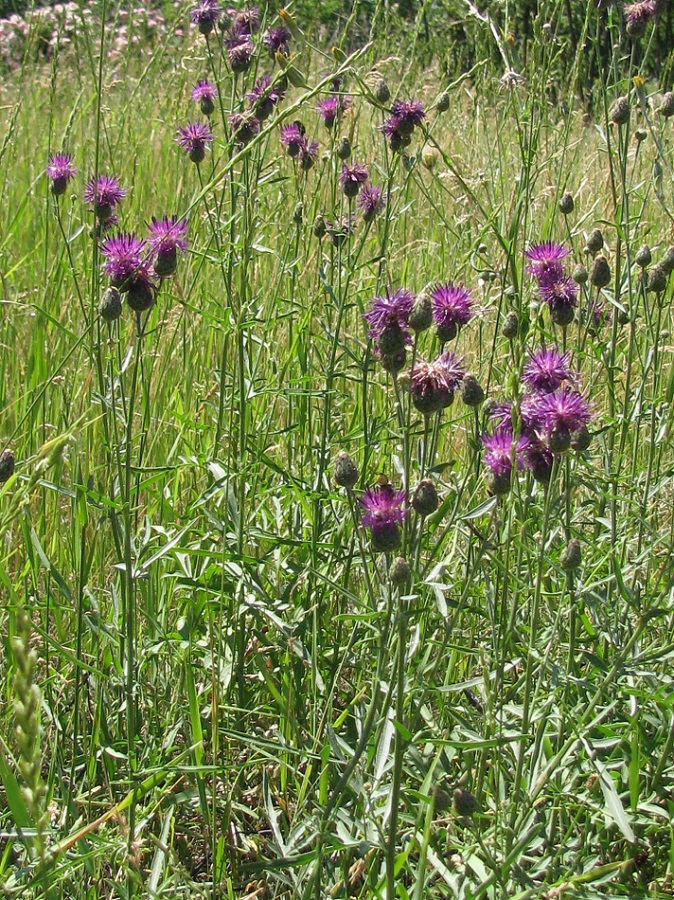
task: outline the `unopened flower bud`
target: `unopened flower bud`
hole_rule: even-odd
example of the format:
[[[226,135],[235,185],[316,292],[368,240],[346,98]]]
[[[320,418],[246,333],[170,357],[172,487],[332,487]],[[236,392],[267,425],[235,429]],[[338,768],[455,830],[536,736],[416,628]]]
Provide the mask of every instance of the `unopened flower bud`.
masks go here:
[[[397,557],[392,563],[389,572],[389,576],[392,584],[399,586],[405,585],[410,581],[411,575],[411,569],[409,564],[403,557]]]
[[[478,804],[474,795],[466,790],[460,789],[455,789],[453,797],[454,809],[459,816],[470,817],[478,810]]]
[[[565,549],[561,554],[560,561],[563,568],[568,571],[572,571],[576,569],[580,566],[582,559],[581,547],[579,539],[570,540]]]
[[[448,91],[443,91],[436,100],[435,105],[436,110],[441,113],[446,112],[449,108],[450,103]]]
[[[660,263],[663,267],[668,275],[674,270],[674,246],[670,246],[665,253]]]
[[[597,253],[603,248],[604,244],[603,234],[600,229],[597,228],[592,231],[588,237],[586,248],[587,253]]]
[[[351,143],[347,137],[342,137],[339,142],[336,149],[336,153],[339,159],[344,161],[348,159],[351,155]]]
[[[612,104],[609,110],[609,117],[612,122],[619,126],[623,126],[629,121],[630,115],[630,107],[627,98],[623,97],[618,97]]]
[[[648,274],[647,291],[655,293],[663,293],[667,285],[668,273],[663,264],[659,263],[651,268]]]
[[[380,104],[384,104],[388,102],[390,98],[390,91],[385,79],[379,79],[374,88],[374,96]]]
[[[105,321],[111,322],[119,318],[122,312],[122,300],[121,295],[118,289],[110,286],[102,295],[99,305],[99,313]]]
[[[471,374],[467,374],[464,378],[462,384],[462,399],[465,405],[471,407],[476,407],[482,404],[485,395],[482,387],[475,376]]]
[[[583,452],[588,449],[591,443],[592,437],[586,425],[584,425],[572,436],[571,447],[578,452]]]
[[[359,476],[358,470],[355,464],[349,455],[344,451],[340,451],[334,463],[334,471],[333,475],[335,483],[339,486],[349,489],[353,488],[357,481]]]
[[[587,283],[589,276],[586,267],[581,264],[577,264],[574,268],[572,275],[574,282],[580,285]]]
[[[424,479],[419,484],[416,490],[412,501],[412,505],[416,512],[423,516],[428,516],[437,510],[439,504],[439,500],[436,488],[432,481],[428,479]]]
[[[429,290],[425,287],[416,298],[409,316],[408,321],[409,327],[418,334],[428,329],[431,325],[433,320],[432,301]]]
[[[567,191],[561,198],[559,202],[559,206],[560,212],[566,216],[573,212],[574,208],[574,200],[572,194]]]
[[[662,97],[658,111],[663,117],[668,118],[674,116],[674,93],[668,90]]]
[[[513,310],[505,316],[501,330],[504,337],[510,340],[516,339],[519,331],[519,323],[517,315]]]
[[[0,484],[7,482],[14,472],[15,466],[15,460],[14,453],[9,449],[5,449],[0,455]]]
[[[297,203],[293,212],[293,220],[294,224],[299,225],[303,224],[303,216],[304,206],[301,201]]]
[[[637,252],[635,256],[635,261],[640,268],[645,268],[650,265],[652,258],[651,250],[648,244],[644,244]]]
[[[326,231],[326,225],[323,216],[319,214],[316,217],[313,224],[313,233],[319,240],[325,235]]]
[[[387,371],[393,374],[399,372],[405,367],[407,359],[406,349],[403,349],[392,354],[386,354],[382,353],[380,361],[383,368]]]
[[[611,271],[608,262],[604,256],[600,255],[595,258],[590,273],[590,283],[595,287],[599,289],[608,285],[611,280]]]

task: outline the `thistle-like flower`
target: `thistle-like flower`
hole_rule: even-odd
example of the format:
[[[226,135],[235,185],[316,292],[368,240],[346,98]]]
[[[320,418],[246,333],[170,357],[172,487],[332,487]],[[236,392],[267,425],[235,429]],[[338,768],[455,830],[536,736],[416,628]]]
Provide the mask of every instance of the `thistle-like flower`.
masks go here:
[[[162,218],[158,221],[154,216],[148,229],[149,235],[147,243],[151,251],[151,256],[155,273],[161,277],[168,277],[175,272],[177,264],[177,252],[186,252],[188,244],[186,239],[187,231],[187,222],[183,219],[179,220],[176,216]]]
[[[538,429],[542,434],[550,450],[554,453],[562,453],[570,447],[573,435],[590,422],[591,416],[589,405],[583,396],[577,391],[564,385],[553,393],[534,395],[528,403],[528,413]]]
[[[368,168],[355,162],[350,165],[343,164],[339,178],[344,194],[348,198],[353,198],[357,196],[361,188],[369,178]]]
[[[450,351],[446,351],[429,364],[421,359],[416,361],[410,375],[410,390],[415,408],[426,415],[438,412],[447,407],[453,402],[455,392],[461,383],[465,375],[465,371],[462,365],[463,360],[454,356]]]
[[[364,511],[361,522],[363,527],[369,529],[373,548],[379,552],[388,552],[397,549],[400,543],[400,528],[409,510],[406,501],[405,491],[396,491],[391,484],[378,485],[371,489],[367,489],[364,495],[359,502]]]
[[[369,223],[383,210],[386,199],[381,187],[367,184],[362,187],[359,194],[357,203],[362,213],[364,220]]]
[[[132,277],[142,264],[145,247],[145,242],[130,233],[121,233],[104,241],[101,247],[101,254],[106,261],[105,266],[105,272],[110,278],[112,286],[123,290],[127,290]]]
[[[573,382],[576,374],[569,368],[570,352],[562,354],[555,348],[541,349],[530,354],[529,360],[524,366],[521,381],[534,392],[551,393],[561,386],[563,382]]]
[[[190,13],[191,22],[197,26],[201,34],[205,36],[209,35],[213,30],[217,21],[219,13],[219,9],[216,0],[202,0]]]
[[[280,140],[288,155],[294,158],[298,156],[306,142],[305,138],[306,130],[304,126],[301,122],[297,121],[282,127],[280,133]]]
[[[530,275],[539,281],[543,278],[550,277],[559,277],[562,273],[562,262],[569,255],[569,251],[561,245],[553,242],[547,242],[537,245],[533,245],[526,251],[525,255],[529,261],[527,269]]]
[[[175,139],[178,144],[188,155],[191,161],[197,164],[201,163],[205,157],[205,153],[207,145],[214,140],[209,125],[204,123],[189,123],[184,127],[178,127],[178,135]]]
[[[316,105],[316,109],[322,119],[325,126],[328,130],[332,129],[336,120],[340,118],[345,111],[351,107],[352,103],[352,99],[347,95],[333,95],[319,101]]]
[[[115,176],[101,175],[96,178],[92,178],[84,188],[84,200],[92,206],[96,216],[101,224],[110,222],[117,204],[127,195],[128,189],[122,188]]]
[[[272,76],[268,74],[261,77],[256,83],[251,91],[246,94],[246,98],[253,113],[260,123],[264,121],[273,113],[275,108],[282,100],[284,96],[284,92],[277,87],[272,86]]]
[[[482,440],[484,447],[483,461],[490,473],[490,486],[493,493],[499,495],[506,493],[510,490],[513,465],[520,470],[524,463],[524,455],[528,442],[524,435],[516,439],[512,431],[507,428],[500,428],[493,434],[484,436]]]
[[[255,49],[252,41],[247,33],[241,34],[233,34],[225,39],[225,46],[229,63],[233,73],[238,74],[242,73],[248,70],[252,61]]]
[[[67,154],[53,154],[49,159],[46,173],[51,183],[50,188],[53,195],[58,197],[64,194],[71,179],[78,173],[72,162],[72,157]]]
[[[232,137],[241,148],[248,143],[258,134],[260,125],[259,120],[250,114],[232,113],[228,119],[228,123],[231,130]]]
[[[473,315],[471,305],[470,292],[462,285],[436,285],[431,294],[434,321],[438,338],[443,343],[453,339],[461,328],[469,322]]]
[[[282,25],[269,30],[264,37],[263,43],[273,58],[278,52],[286,56],[289,52],[289,45],[292,36],[290,30]]]
[[[200,103],[201,112],[209,118],[214,111],[217,94],[215,87],[206,79],[197,82],[192,92],[191,96],[192,100]]]
[[[405,289],[399,289],[391,293],[387,292],[385,296],[375,297],[369,311],[363,315],[370,327],[369,338],[378,339],[386,329],[392,325],[398,326],[403,332],[407,329],[409,317],[414,303],[414,296]],[[407,340],[412,341],[408,334]]]

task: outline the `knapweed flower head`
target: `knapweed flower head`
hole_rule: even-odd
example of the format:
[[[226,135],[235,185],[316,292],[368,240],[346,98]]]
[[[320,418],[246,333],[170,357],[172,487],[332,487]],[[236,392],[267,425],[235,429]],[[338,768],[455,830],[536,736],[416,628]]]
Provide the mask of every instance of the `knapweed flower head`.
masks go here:
[[[277,87],[272,85],[272,76],[268,74],[261,77],[256,83],[251,91],[246,94],[246,98],[253,113],[260,122],[265,121],[273,112],[275,108],[282,100],[284,96],[284,92]]]
[[[143,261],[133,274],[129,279],[126,285],[126,297],[128,306],[136,313],[141,313],[150,309],[154,304],[158,291],[157,285],[153,279],[148,261]]]
[[[176,269],[178,251],[183,252],[187,251],[187,220],[179,219],[175,216],[161,218],[157,220],[154,216],[148,228],[149,234],[147,244],[150,249],[155,273],[161,277],[167,277],[173,274]]]
[[[473,315],[469,290],[462,285],[445,284],[436,286],[431,293],[433,319],[438,337],[442,343],[453,339],[461,328],[469,322]]]
[[[307,141],[305,139],[300,150],[299,160],[302,170],[306,172],[313,168],[319,153],[319,145],[317,140],[311,141]]]
[[[257,118],[251,114],[232,113],[228,118],[228,122],[231,132],[233,140],[235,140],[239,147],[243,147],[253,139],[258,134],[259,130],[260,124]]]
[[[525,255],[529,262],[527,269],[528,273],[539,281],[549,276],[557,276],[561,274],[563,260],[569,255],[569,251],[561,245],[553,242],[546,242],[541,244],[533,245],[526,251]]]
[[[574,382],[575,374],[569,366],[571,352],[561,353],[555,348],[537,350],[529,355],[529,359],[523,368],[521,380],[533,392],[551,393],[558,389],[564,382]]]
[[[562,326],[568,325],[574,319],[574,311],[577,304],[578,287],[572,277],[560,271],[557,275],[550,272],[539,279],[539,293],[542,300],[549,307],[552,319],[555,324]]]
[[[198,81],[192,92],[191,96],[192,100],[200,103],[200,107],[203,114],[210,117],[215,109],[215,102],[217,95],[215,87],[206,79]]]
[[[350,108],[352,104],[352,99],[347,95],[333,95],[319,101],[316,105],[316,109],[321,117],[326,128],[331,129],[338,118],[340,118],[344,111]]]
[[[589,405],[581,393],[564,385],[550,394],[539,394],[532,397],[528,407],[529,414],[552,452],[559,453],[569,449],[573,435],[590,422],[591,416]]]
[[[285,55],[289,54],[289,46],[292,35],[289,29],[285,26],[281,25],[267,31],[263,43],[273,58],[279,52]]]
[[[625,19],[628,33],[633,37],[638,37],[643,35],[649,22],[654,18],[658,10],[658,4],[653,0],[638,0],[638,2],[633,2],[626,5],[624,11]]]
[[[228,60],[233,73],[238,74],[245,72],[250,66],[255,50],[254,45],[248,34],[232,34],[225,39],[225,45]]]
[[[326,232],[330,237],[334,246],[338,248],[342,246],[345,241],[353,234],[354,228],[354,221],[352,216],[349,215],[333,220],[325,218]]]
[[[205,151],[208,144],[214,140],[208,124],[194,122],[178,128],[178,134],[175,139],[179,146],[187,153],[189,157],[194,163],[198,164],[202,162],[205,156]]]
[[[371,222],[383,209],[386,201],[386,197],[379,186],[365,184],[362,188],[359,194],[357,203],[366,222]]]
[[[123,290],[127,288],[131,277],[138,271],[142,264],[145,248],[145,242],[130,233],[121,233],[103,242],[100,249],[105,261],[105,274],[109,276],[113,286]]]
[[[526,446],[524,450],[524,458],[526,467],[530,470],[535,480],[542,484],[547,484],[550,480],[554,463],[554,456],[552,452],[546,444],[536,438],[529,438]]]
[[[305,138],[306,130],[301,122],[297,121],[282,127],[280,133],[280,140],[288,155],[294,158],[298,156],[306,142]]]
[[[415,127],[421,124],[425,116],[423,105],[416,101],[409,101],[395,100],[391,108],[391,113],[384,123],[382,129],[389,141],[391,149],[396,152],[409,144],[411,136]]]
[[[524,435],[516,438],[510,429],[502,428],[489,435],[485,435],[482,439],[484,447],[483,462],[490,474],[490,488],[494,494],[499,495],[507,493],[510,488],[513,469],[513,464],[518,470],[524,466],[524,455],[528,442]]]
[[[415,408],[426,415],[438,412],[452,404],[455,392],[463,380],[465,373],[462,363],[464,361],[447,350],[430,363],[420,359],[416,361],[410,374],[410,390]]]
[[[127,194],[129,190],[121,187],[117,178],[109,175],[101,175],[96,178],[92,178],[84,188],[84,200],[92,206],[98,220],[102,223],[109,223],[116,207]]]
[[[386,552],[396,550],[400,543],[400,529],[409,510],[406,501],[405,491],[398,491],[390,484],[379,484],[367,490],[359,502],[364,512],[361,523],[364,528],[369,529],[373,548],[379,552]]]
[[[369,311],[364,314],[364,318],[370,327],[368,334],[372,339],[378,339],[387,327],[395,325],[403,331],[407,329],[409,317],[414,303],[414,297],[409,291],[401,288],[391,293],[387,291],[386,295],[375,297]]]
[[[219,13],[219,9],[216,0],[202,0],[190,13],[191,22],[197,26],[201,34],[206,35],[210,34],[213,30],[217,21]]]
[[[232,33],[236,36],[240,36],[245,35],[250,36],[258,30],[260,25],[260,12],[258,7],[248,7],[235,14],[232,24]]]
[[[56,197],[60,196],[64,194],[71,179],[77,174],[77,170],[73,164],[71,156],[67,154],[53,154],[49,159],[46,173],[51,183],[50,187],[52,194]]]
[[[343,163],[339,179],[341,185],[345,196],[349,198],[353,198],[357,196],[362,186],[367,182],[369,175],[368,169],[362,165],[355,162],[350,165]]]

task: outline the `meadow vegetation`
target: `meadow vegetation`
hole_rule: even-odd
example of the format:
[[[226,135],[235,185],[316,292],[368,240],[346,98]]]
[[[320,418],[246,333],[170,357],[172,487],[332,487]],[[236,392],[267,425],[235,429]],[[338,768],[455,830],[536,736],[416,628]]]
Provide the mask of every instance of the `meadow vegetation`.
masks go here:
[[[667,897],[674,891],[674,656],[672,272],[674,268],[674,96],[661,34],[672,22],[668,2],[410,3],[335,3],[331,19],[311,5],[221,8],[206,0],[157,8],[64,5],[0,22],[0,300],[0,684],[0,882],[6,897],[447,898]]]

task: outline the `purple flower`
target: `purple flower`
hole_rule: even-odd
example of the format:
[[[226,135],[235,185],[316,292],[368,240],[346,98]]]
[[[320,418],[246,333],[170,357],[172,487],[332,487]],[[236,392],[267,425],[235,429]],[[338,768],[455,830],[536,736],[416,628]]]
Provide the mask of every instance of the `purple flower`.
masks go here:
[[[567,326],[574,318],[574,310],[577,305],[577,299],[578,287],[571,277],[565,274],[560,268],[558,272],[549,271],[539,278],[539,292],[542,300],[548,305],[553,322],[561,326]]]
[[[210,117],[215,109],[214,103],[217,96],[216,88],[207,80],[199,80],[193,90],[191,96],[192,100],[200,103],[200,107],[203,114]]]
[[[187,223],[185,219],[178,220],[175,215],[169,218],[165,216],[158,221],[154,216],[148,229],[149,235],[147,243],[150,248],[155,273],[161,277],[171,276],[175,271],[177,263],[177,251],[185,252],[188,246],[186,238],[187,230]]]
[[[421,124],[425,116],[423,105],[416,101],[409,101],[395,100],[391,108],[391,114],[381,127],[388,139],[392,150],[396,152],[409,144],[411,135],[415,127]]]
[[[188,153],[189,157],[194,163],[198,164],[202,162],[205,156],[205,151],[207,144],[213,141],[213,137],[211,133],[209,125],[204,123],[189,123],[184,127],[178,127],[178,135],[175,139],[179,146]]]
[[[112,286],[123,290],[128,287],[129,278],[141,267],[145,245],[144,241],[129,233],[121,233],[103,242],[101,246],[101,255],[106,259],[105,272],[110,278]]]
[[[383,209],[386,199],[380,187],[372,185],[364,185],[360,192],[357,203],[363,214],[363,217],[366,222],[371,222]]]
[[[335,247],[339,248],[354,231],[354,222],[352,217],[348,215],[334,221],[328,218],[325,219],[326,231],[330,237]]]
[[[303,139],[299,156],[301,168],[304,172],[308,171],[313,167],[318,156],[319,149],[319,145],[317,140],[309,142]]]
[[[244,33],[239,35],[233,34],[225,39],[225,44],[228,60],[233,73],[238,74],[247,71],[251,63],[255,49],[249,35]]]
[[[508,429],[512,429],[512,413],[513,407],[511,402],[503,401],[494,405],[489,409],[488,416],[489,421],[492,422],[497,430]]]
[[[285,55],[289,54],[289,44],[292,36],[290,30],[283,25],[270,29],[266,34],[263,41],[271,56],[274,57],[279,52]]]
[[[552,472],[554,461],[554,455],[547,446],[536,438],[529,438],[526,446],[524,450],[524,458],[526,466],[532,473],[535,480],[540,483],[545,484],[549,483]]]
[[[370,327],[368,334],[373,339],[378,339],[387,327],[394,324],[404,331],[408,326],[408,321],[414,302],[414,296],[405,289],[399,289],[391,294],[387,291],[386,296],[374,298],[370,310],[363,315]]]
[[[203,0],[191,11],[190,16],[191,22],[199,27],[200,34],[207,35],[212,32],[218,18],[219,10],[216,0]]]
[[[49,157],[46,173],[51,182],[51,191],[55,198],[64,194],[71,179],[78,173],[72,162],[72,157],[67,154],[54,154]]]
[[[323,120],[324,124],[327,129],[331,129],[338,117],[341,117],[342,113],[351,107],[352,103],[352,99],[347,95],[341,95],[339,96],[330,96],[316,104],[316,109]]]
[[[84,188],[84,198],[86,202],[92,205],[96,216],[101,223],[109,221],[117,204],[127,195],[128,189],[122,188],[115,176],[101,175],[96,178],[92,178]]]
[[[510,488],[514,461],[518,469],[523,468],[524,456],[528,443],[527,439],[522,436],[516,439],[510,429],[505,428],[497,430],[493,435],[485,435],[482,440],[485,449],[483,457],[483,462],[490,472],[490,487],[494,494],[499,495],[507,493]]]
[[[627,25],[629,32],[635,36],[639,36],[643,33],[647,25],[654,17],[658,10],[658,4],[653,0],[638,0],[638,2],[629,3],[625,7],[624,12]]]
[[[535,395],[529,400],[528,409],[532,419],[543,433],[550,450],[555,453],[563,452],[570,446],[572,435],[588,424],[591,418],[589,406],[583,395],[563,385],[553,393]]]
[[[521,381],[534,392],[552,393],[566,381],[573,381],[575,373],[569,368],[570,352],[562,354],[555,348],[547,350],[542,349],[530,354],[529,360],[524,366]]]
[[[538,280],[549,275],[557,277],[562,273],[562,262],[570,253],[561,245],[549,242],[537,245],[533,245],[526,251],[525,255],[529,261],[527,272]]]
[[[272,76],[268,74],[261,77],[254,86],[252,90],[245,95],[251,109],[256,117],[260,122],[265,121],[272,113],[275,107],[280,103],[284,96],[284,92],[275,87],[272,87]]]
[[[250,114],[233,113],[229,116],[228,121],[231,131],[232,137],[241,148],[252,140],[259,133],[259,120]]]
[[[439,340],[443,343],[453,339],[461,328],[469,322],[473,315],[471,307],[470,292],[462,285],[437,285],[431,295],[434,322]]]
[[[461,360],[447,350],[430,363],[420,360],[416,361],[410,375],[410,388],[415,408],[427,415],[441,410],[449,406],[453,401],[455,392],[465,375]]]
[[[348,198],[353,198],[357,196],[362,185],[367,181],[369,174],[366,167],[355,162],[350,165],[343,163],[341,172],[339,178],[344,194]]]
[[[371,489],[369,487],[359,502],[364,511],[361,522],[363,527],[370,530],[373,548],[379,552],[388,552],[396,549],[400,543],[400,527],[409,511],[406,501],[405,491],[396,491],[391,484],[378,485]]]
[[[236,36],[240,36],[245,35],[250,36],[259,29],[260,13],[258,7],[249,7],[240,11],[235,15],[232,26],[232,33]]]
[[[305,143],[305,129],[301,122],[294,122],[281,128],[280,136],[281,144],[285,147],[287,154],[294,158],[299,155]]]

